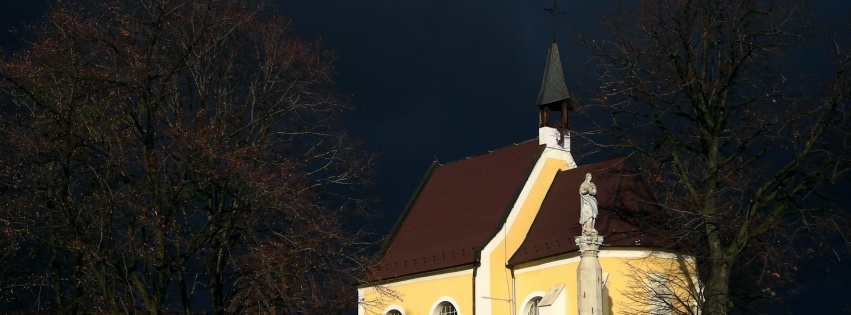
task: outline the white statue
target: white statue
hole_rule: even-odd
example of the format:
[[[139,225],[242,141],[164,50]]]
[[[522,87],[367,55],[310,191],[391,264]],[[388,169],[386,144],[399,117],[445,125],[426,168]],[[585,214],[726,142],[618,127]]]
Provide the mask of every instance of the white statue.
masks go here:
[[[598,215],[598,207],[596,197],[595,198],[597,192],[595,184],[591,183],[592,174],[588,173],[587,172],[585,180],[581,185],[579,189],[581,206],[580,204],[580,218],[579,222],[582,226],[582,235],[596,235],[597,233],[594,227],[597,215]]]

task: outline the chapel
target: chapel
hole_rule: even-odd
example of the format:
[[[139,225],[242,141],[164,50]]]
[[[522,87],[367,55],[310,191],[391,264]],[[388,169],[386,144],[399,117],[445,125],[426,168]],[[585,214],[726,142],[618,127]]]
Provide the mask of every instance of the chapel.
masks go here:
[[[660,211],[639,174],[623,157],[578,166],[571,153],[569,117],[574,106],[566,87],[557,45],[554,40],[550,45],[539,95],[536,102],[538,113],[538,138],[500,148],[485,154],[446,164],[433,163],[398,220],[381,251],[374,272],[358,286],[359,314],[404,315],[501,315],[648,314],[672,314],[676,309],[692,308],[699,287],[692,258],[681,255],[642,225],[643,220]],[[585,198],[592,198],[594,203],[595,220],[586,229],[579,223]],[[595,195],[589,196],[586,181],[593,183]]]

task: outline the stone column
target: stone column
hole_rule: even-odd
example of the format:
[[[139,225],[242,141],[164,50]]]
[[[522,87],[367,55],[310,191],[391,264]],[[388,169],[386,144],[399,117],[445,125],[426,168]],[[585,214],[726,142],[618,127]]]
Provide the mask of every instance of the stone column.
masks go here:
[[[574,237],[580,252],[580,259],[579,266],[577,270],[577,302],[579,315],[603,315],[602,276],[601,267],[598,258],[599,248],[603,241],[603,237],[595,234],[589,235],[585,235]]]

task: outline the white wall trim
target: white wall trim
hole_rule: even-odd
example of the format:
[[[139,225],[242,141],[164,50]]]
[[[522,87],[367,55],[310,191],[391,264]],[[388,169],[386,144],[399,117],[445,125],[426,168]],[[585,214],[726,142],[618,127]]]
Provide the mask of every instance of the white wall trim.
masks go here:
[[[667,259],[677,259],[681,258],[686,259],[689,263],[694,262],[692,257],[669,252],[663,252],[658,250],[640,249],[604,249],[599,252],[599,258],[629,258],[636,259],[652,257]],[[533,265],[525,267],[515,267],[515,275],[565,265],[578,263],[581,258],[577,256],[555,259],[555,260],[540,264]]]
[[[417,277],[405,280],[400,281],[388,282],[382,285],[383,286],[388,287],[396,285],[404,285],[417,283],[426,281],[430,281],[440,279],[453,277],[458,276],[468,275],[472,276],[473,270],[471,267],[471,269],[442,273],[426,276],[421,277]],[[372,287],[367,288],[374,288],[374,286],[370,286]]]
[[[574,264],[579,262],[579,257],[569,257],[571,258],[560,259],[545,263],[541,264],[534,265],[527,267],[515,267],[515,275],[518,275],[530,272],[537,271],[554,267],[570,264]]]
[[[404,310],[401,306],[396,304],[392,304],[392,305],[387,306],[383,311],[381,315],[385,315],[392,310],[394,310],[399,311],[402,315],[406,315],[405,311]]]
[[[534,298],[543,297],[546,293],[547,292],[539,291],[534,291],[527,295],[518,306],[520,307],[517,311],[516,309],[517,314],[526,314],[525,311],[527,311],[526,307],[529,302]]]
[[[365,315],[365,308],[363,304],[364,303],[365,295],[366,288],[358,288],[357,290],[358,298],[357,296],[358,311],[358,315]]]
[[[598,257],[603,258],[646,258],[651,256],[661,258],[675,259],[678,255],[674,253],[664,252],[656,249],[638,248],[633,249],[610,249],[612,250],[602,249],[600,251]]]
[[[519,214],[521,208],[526,202],[534,186],[537,182],[548,159],[554,159],[564,161],[568,169],[576,168],[576,164],[570,152],[563,150],[551,148],[545,148],[543,152],[538,158],[521,191],[511,209],[505,223],[500,227],[501,231],[491,239],[481,252],[481,263],[478,271],[480,276],[476,276],[476,295],[473,300],[476,306],[477,313],[486,314],[492,313],[491,300],[482,298],[483,297],[490,297],[491,280],[490,278],[490,255],[497,249],[497,245],[502,242],[505,247],[506,236],[507,232],[511,230]],[[505,260],[502,264],[506,264],[510,256],[506,255]],[[497,298],[516,299],[516,297],[499,297]],[[512,288],[508,288],[508,292],[512,292]]]
[[[452,304],[456,309],[458,313],[458,315],[463,315],[459,304],[452,297],[448,296],[441,296],[434,302],[428,314],[433,315],[439,315],[439,312],[437,308],[442,302],[448,302]]]
[[[569,169],[573,169],[577,167],[576,163],[571,154],[568,149],[568,151],[552,148],[548,147],[544,149],[542,156],[543,157],[551,158],[561,160],[566,162]]]
[[[512,227],[517,217],[520,208],[528,198],[534,185],[541,173],[547,159],[547,154],[542,154],[538,158],[514,204],[513,204],[505,223],[499,227],[501,231],[494,236],[481,251],[481,259],[477,277],[475,281],[476,289],[476,296],[474,296],[474,301],[477,313],[484,314],[492,314],[491,300],[483,297],[491,297],[490,261],[490,257],[493,252],[498,249],[496,246],[502,242],[505,247],[506,234]],[[513,297],[495,297],[499,298],[509,299]],[[508,292],[512,292],[511,288],[508,288]],[[551,150],[552,151],[564,152],[565,151]],[[543,150],[546,153],[548,149]],[[506,260],[511,257],[505,257]],[[504,261],[503,265],[508,262]]]

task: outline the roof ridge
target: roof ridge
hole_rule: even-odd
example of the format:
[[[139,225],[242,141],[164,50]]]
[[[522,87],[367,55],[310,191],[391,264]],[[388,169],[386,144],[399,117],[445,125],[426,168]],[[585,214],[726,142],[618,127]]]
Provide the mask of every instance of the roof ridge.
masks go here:
[[[460,159],[449,162],[442,164],[438,162],[438,166],[441,167],[450,165],[469,160],[477,158],[503,150],[511,148],[525,144],[532,141],[537,140],[537,138],[530,139],[515,143],[508,145],[492,150],[488,150],[487,152],[483,152],[470,156],[465,157],[464,159]]]

